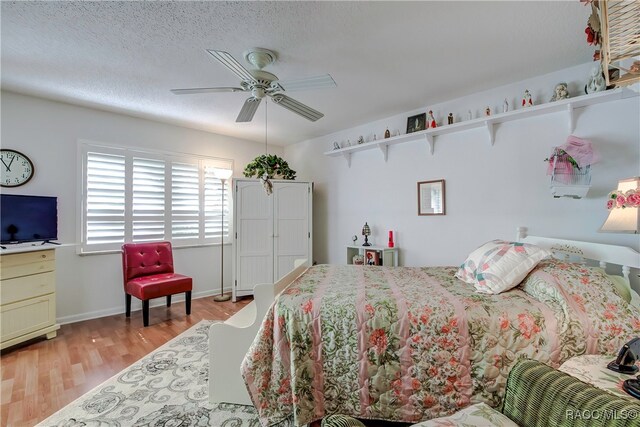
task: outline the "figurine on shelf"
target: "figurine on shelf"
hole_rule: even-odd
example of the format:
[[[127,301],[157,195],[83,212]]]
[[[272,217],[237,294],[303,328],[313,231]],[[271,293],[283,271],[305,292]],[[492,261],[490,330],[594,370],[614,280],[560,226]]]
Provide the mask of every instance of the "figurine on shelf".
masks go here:
[[[508,112],[509,108],[509,104],[506,98],[505,97],[503,104],[503,113],[504,113]]]
[[[373,136],[373,141],[376,141],[377,140],[377,136],[375,133]]]
[[[436,128],[437,126],[437,124],[435,118],[434,118],[432,110],[429,110],[427,119],[429,128]]]
[[[391,135],[389,130],[388,127],[385,131],[384,136],[385,140],[387,138],[390,138]]]
[[[359,145],[364,143],[364,139],[363,136],[359,136],[357,142],[358,146]]]
[[[485,116],[490,116],[491,114],[491,110],[489,106],[488,105],[485,109]]]
[[[351,147],[351,144],[349,139],[348,138],[346,145],[347,147]]]
[[[559,100],[566,99],[570,97],[568,90],[567,83],[562,82],[564,83],[559,83],[555,86],[554,93],[550,100],[550,102],[558,101]]]
[[[341,148],[339,144],[337,143],[339,142],[334,142],[333,145],[333,149],[336,150],[340,149]]]
[[[606,88],[606,84],[604,76],[601,70],[600,65],[596,65],[592,70],[591,75],[587,84],[585,87],[585,93],[588,94],[604,91]]]
[[[400,131],[397,129],[396,128],[395,136],[400,136]]]
[[[447,118],[448,122],[449,125],[454,123],[454,120],[453,113],[449,113]]]
[[[473,118],[473,114],[471,110],[468,110],[468,120],[472,120]]]
[[[524,107],[528,107],[533,106],[533,103],[531,95],[528,89],[526,91],[525,89],[524,95],[522,101],[522,106]]]

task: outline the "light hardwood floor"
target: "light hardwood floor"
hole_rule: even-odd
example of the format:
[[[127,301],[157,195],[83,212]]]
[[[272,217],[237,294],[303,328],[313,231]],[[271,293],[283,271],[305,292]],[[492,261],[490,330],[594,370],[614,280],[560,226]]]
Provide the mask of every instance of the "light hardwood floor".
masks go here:
[[[245,298],[236,303],[229,302],[217,303],[209,297],[192,300],[192,314],[186,317],[184,302],[172,304],[170,308],[162,307],[150,308],[150,326],[143,328],[141,311],[133,312],[129,320],[122,314],[65,325],[58,331],[58,336],[51,340],[40,338],[3,350],[0,357],[1,373],[1,397],[0,420],[2,426],[31,427],[179,334],[202,320],[225,320],[250,302],[251,298]]]

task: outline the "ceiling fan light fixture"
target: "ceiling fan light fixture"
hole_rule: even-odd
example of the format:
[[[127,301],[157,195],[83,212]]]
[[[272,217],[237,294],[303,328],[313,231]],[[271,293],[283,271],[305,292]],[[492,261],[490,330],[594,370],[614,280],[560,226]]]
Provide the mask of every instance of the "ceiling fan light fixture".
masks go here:
[[[251,48],[243,53],[245,60],[249,63],[255,66],[256,68],[261,69],[272,63],[276,61],[277,57],[276,53],[270,50],[262,48]]]

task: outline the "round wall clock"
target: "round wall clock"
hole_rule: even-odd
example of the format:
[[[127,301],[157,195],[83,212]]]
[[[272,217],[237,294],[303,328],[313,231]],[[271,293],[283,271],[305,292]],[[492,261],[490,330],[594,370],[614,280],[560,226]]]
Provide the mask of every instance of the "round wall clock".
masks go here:
[[[9,149],[0,149],[0,185],[3,187],[15,187],[23,185],[29,181],[33,177],[34,171],[33,162],[25,155],[17,151]]]

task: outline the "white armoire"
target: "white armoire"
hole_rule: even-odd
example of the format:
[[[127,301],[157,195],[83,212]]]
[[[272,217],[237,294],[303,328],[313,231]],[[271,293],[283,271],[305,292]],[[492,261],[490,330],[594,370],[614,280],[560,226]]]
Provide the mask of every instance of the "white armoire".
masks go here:
[[[306,259],[308,265],[312,265],[312,183],[286,180],[273,180],[273,194],[267,195],[260,180],[246,179],[236,179],[233,183],[234,198],[233,225],[233,302],[237,297],[252,294],[254,286],[261,283],[274,283],[294,268],[294,261],[298,259]]]

